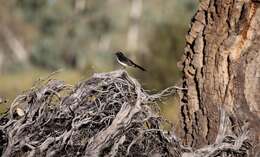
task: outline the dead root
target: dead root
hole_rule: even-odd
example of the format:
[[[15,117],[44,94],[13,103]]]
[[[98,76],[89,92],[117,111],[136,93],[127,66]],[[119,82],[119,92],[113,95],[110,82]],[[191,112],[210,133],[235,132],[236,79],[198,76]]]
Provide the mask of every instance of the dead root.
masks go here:
[[[170,156],[174,157],[187,156],[208,156],[212,157],[219,156],[221,151],[223,156],[230,156],[230,153],[245,154],[250,146],[247,142],[247,130],[238,137],[227,132],[227,116],[222,115],[223,122],[220,128],[220,132],[215,144],[196,150],[182,146],[174,133],[164,130],[162,127],[169,123],[159,115],[159,109],[158,105],[164,98],[172,95],[178,90],[187,90],[176,87],[170,87],[156,94],[148,94],[135,79],[129,76],[126,71],[119,70],[115,72],[95,74],[88,80],[80,82],[75,86],[68,85],[61,81],[51,79],[47,78],[42,81],[37,82],[35,87],[16,98],[13,102],[9,111],[0,118],[0,152],[5,157],[25,156],[32,157],[37,157],[46,156],[50,157],[61,156],[86,156],[90,157],[103,156],[133,156],[137,157],[142,156]]]
[[[162,98],[174,94],[176,90],[175,88],[170,88],[158,94],[150,95],[143,90],[138,82],[132,78],[124,71],[120,70],[108,73],[95,74],[90,80],[83,81],[74,87],[65,84],[61,81],[51,79],[44,83],[33,88],[24,94],[17,97],[12,104],[9,113],[2,117],[0,128],[3,140],[1,143],[3,144],[3,156],[105,156],[150,156],[155,154],[159,154],[167,156],[178,156],[180,148],[177,141],[172,134],[160,128],[165,121],[159,115],[158,101]]]

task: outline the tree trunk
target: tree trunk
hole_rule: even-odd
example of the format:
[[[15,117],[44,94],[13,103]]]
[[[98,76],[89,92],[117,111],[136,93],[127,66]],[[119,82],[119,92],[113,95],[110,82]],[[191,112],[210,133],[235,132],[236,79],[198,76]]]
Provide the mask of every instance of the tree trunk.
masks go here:
[[[6,41],[6,42],[14,56],[16,60],[25,65],[29,64],[28,63],[29,58],[29,54],[26,50],[23,44],[22,43],[10,29],[6,26],[0,26],[0,27],[2,31],[3,35]]]
[[[183,86],[189,89],[181,92],[181,113],[180,117],[181,121],[179,131],[183,144],[198,148],[210,143],[213,143],[218,132],[219,120],[219,108],[224,108],[227,112],[234,113],[234,117],[230,119],[234,126],[233,132],[236,132],[240,122],[249,122],[249,127],[253,136],[253,143],[259,143],[260,135],[260,47],[260,9],[258,9],[260,5],[260,1],[252,0],[201,0],[199,8],[192,21],[190,29],[186,38],[186,44],[185,51],[182,62],[183,78]]]
[[[139,30],[139,22],[141,17],[143,6],[143,0],[131,0],[132,4],[130,12],[130,25],[127,36],[127,49],[132,52],[136,52],[138,50],[138,46]]]

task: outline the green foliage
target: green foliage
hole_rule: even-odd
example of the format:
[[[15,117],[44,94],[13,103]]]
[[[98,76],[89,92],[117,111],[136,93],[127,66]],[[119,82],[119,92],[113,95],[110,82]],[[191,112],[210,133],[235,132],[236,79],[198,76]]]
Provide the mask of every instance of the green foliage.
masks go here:
[[[148,74],[136,72],[138,77],[150,88],[160,89],[173,84],[179,78],[180,74],[176,66],[176,62],[180,59],[185,43],[185,35],[188,29],[188,25],[195,8],[195,2],[188,0],[177,1],[173,0],[158,1],[154,0],[147,1],[143,0],[143,5],[142,14],[139,23],[139,50],[136,52],[128,52],[126,47],[128,31],[131,25],[130,13],[132,1],[108,0],[109,1],[97,0],[65,0],[61,1],[57,0],[11,0],[1,2],[6,5],[0,6],[1,14],[3,18],[0,17],[0,23],[9,23],[10,29],[25,43],[27,51],[29,52],[31,65],[50,70],[62,68],[70,68],[81,71],[86,74],[95,72],[112,70],[116,68],[113,56],[113,52],[119,50],[125,51],[134,57],[145,67],[149,70]],[[9,66],[17,67],[12,61]],[[84,2],[79,7],[77,2]]]
[[[162,6],[162,10],[166,8],[167,12],[156,13],[156,15],[144,19],[146,23],[145,24],[149,29],[149,25],[154,26],[147,32],[147,44],[149,49],[149,53],[144,57],[144,61],[147,65],[149,70],[149,74],[145,75],[139,74],[142,79],[146,82],[148,87],[154,89],[161,89],[171,85],[177,82],[181,75],[179,70],[177,67],[177,63],[180,59],[184,49],[185,43],[185,36],[188,29],[188,25],[195,8],[195,3],[188,0],[185,0],[177,3],[176,1],[172,2],[168,1]],[[155,14],[155,13],[146,12],[149,14]],[[166,18],[160,18],[164,16]],[[168,7],[173,7],[171,9]],[[158,8],[158,6],[155,7]],[[150,11],[153,12],[153,10]]]
[[[60,58],[60,56],[56,52],[58,51],[56,46],[52,44],[55,44],[52,39],[50,39],[44,38],[46,39],[42,39],[40,43],[36,46],[33,47],[32,52],[31,59],[33,63],[37,65],[41,65],[49,69],[54,69],[61,68],[64,64]]]
[[[0,96],[7,97],[10,101],[19,93],[31,87],[33,82],[42,76],[47,75],[51,71],[62,68],[71,70],[63,72],[59,78],[74,83],[81,79],[82,75],[89,76],[96,72],[110,71],[119,68],[113,55],[114,51],[120,50],[125,52],[137,62],[146,68],[149,72],[140,72],[134,69],[128,69],[142,84],[147,89],[154,89],[158,90],[175,84],[180,77],[180,73],[176,65],[182,55],[185,44],[185,37],[191,17],[195,10],[196,6],[194,1],[190,0],[166,0],[162,1],[154,0],[143,0],[143,5],[142,14],[139,20],[139,50],[136,52],[129,52],[126,47],[127,37],[131,22],[129,15],[132,1],[112,0],[5,0],[0,1],[0,24],[9,28],[22,42],[30,55],[30,65],[34,68],[29,71],[23,71],[23,65],[14,61],[9,49],[5,44],[1,30],[0,31],[0,53],[3,51],[6,58],[4,66],[9,73],[1,74],[0,81],[1,87],[0,92]],[[176,104],[176,100],[170,100],[161,109],[169,119],[176,119],[175,112],[176,108],[171,104]],[[84,2],[82,6],[77,6],[76,2]],[[0,112],[5,108],[0,106]]]
[[[103,12],[104,4],[101,0],[95,0],[86,1],[86,7],[82,10],[78,11],[75,6],[75,1],[68,0],[64,1],[50,0],[49,1],[43,0],[36,1],[32,0],[16,0],[17,9],[19,9],[26,21],[35,27],[38,31],[38,35],[32,43],[31,54],[32,54],[31,59],[32,63],[49,69],[56,69],[62,67],[78,67],[78,58],[81,52],[82,53],[86,54],[86,49],[89,49],[92,45],[98,41],[100,37],[112,29],[112,25],[107,15]]]

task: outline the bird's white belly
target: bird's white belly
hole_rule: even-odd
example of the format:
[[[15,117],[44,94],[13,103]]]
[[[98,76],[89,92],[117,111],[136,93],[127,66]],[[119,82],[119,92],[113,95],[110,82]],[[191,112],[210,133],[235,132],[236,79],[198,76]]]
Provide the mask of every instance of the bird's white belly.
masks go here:
[[[129,66],[128,65],[122,62],[117,58],[118,63],[125,67]]]

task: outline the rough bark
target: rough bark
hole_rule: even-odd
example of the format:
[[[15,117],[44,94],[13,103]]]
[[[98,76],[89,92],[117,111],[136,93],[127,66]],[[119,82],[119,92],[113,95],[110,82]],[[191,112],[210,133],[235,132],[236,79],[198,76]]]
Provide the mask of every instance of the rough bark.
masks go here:
[[[179,131],[183,144],[198,148],[215,141],[218,132],[219,120],[219,108],[223,108],[227,111],[236,114],[229,119],[234,127],[232,131],[237,132],[240,125],[248,122],[251,134],[252,143],[259,144],[260,120],[260,63],[260,8],[259,10],[260,1],[244,0],[202,0],[196,13],[192,21],[190,30],[186,38],[186,44],[185,51],[182,62],[183,75],[183,86],[189,90],[181,92],[181,115],[180,113],[181,122]]]

